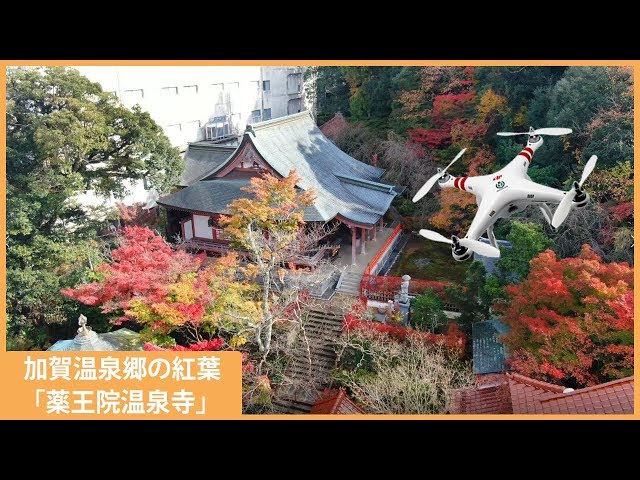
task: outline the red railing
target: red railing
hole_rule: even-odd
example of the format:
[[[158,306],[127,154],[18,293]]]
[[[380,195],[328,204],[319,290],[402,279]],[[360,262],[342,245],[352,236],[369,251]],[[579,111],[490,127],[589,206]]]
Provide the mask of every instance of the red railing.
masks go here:
[[[400,224],[396,226],[396,227],[380,249],[378,251],[366,268],[364,274],[365,275],[370,275],[372,270],[377,264],[390,246],[400,234],[402,230],[402,225]]]
[[[353,305],[351,310],[345,317],[343,324],[343,331],[347,332],[359,329],[366,329],[376,331],[380,333],[385,333],[398,340],[403,340],[410,336],[416,336],[430,342],[446,346],[456,351],[459,356],[463,356],[466,343],[466,336],[454,323],[450,323],[445,334],[436,334],[428,332],[416,330],[409,327],[397,325],[391,325],[362,319],[362,315],[366,309],[366,300],[361,299]]]
[[[363,297],[364,295],[365,279],[371,276],[372,270],[376,267],[378,263],[402,231],[402,224],[398,224],[387,239],[383,245],[378,251],[366,268],[362,279],[360,285],[360,296]]]
[[[386,302],[394,299],[395,295],[400,291],[400,287],[402,283],[402,278],[389,276],[365,275],[361,282],[361,295],[366,297],[371,300]],[[409,284],[409,294],[415,296],[423,294],[426,290],[431,289],[446,302],[445,288],[452,285],[446,282],[423,280],[414,280],[412,279]]]

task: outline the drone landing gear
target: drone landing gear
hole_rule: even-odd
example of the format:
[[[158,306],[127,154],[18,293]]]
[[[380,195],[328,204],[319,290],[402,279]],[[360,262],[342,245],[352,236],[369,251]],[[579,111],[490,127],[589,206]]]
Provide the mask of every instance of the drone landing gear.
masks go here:
[[[540,204],[539,207],[552,232],[557,232],[557,228],[552,225],[553,212],[552,211],[550,207],[546,204]]]

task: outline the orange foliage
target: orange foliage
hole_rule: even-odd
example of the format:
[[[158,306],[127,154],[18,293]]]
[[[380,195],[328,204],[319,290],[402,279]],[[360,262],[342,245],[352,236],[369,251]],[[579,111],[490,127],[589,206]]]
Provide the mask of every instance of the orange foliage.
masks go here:
[[[499,311],[512,330],[503,339],[512,353],[511,366],[521,373],[547,381],[560,380],[569,386],[588,386],[631,375],[633,370],[633,268],[626,263],[606,263],[586,244],[577,258],[558,259],[553,251],[547,250],[531,261],[531,272],[520,284],[507,286],[506,291],[509,297],[507,303],[494,305],[494,310]]]
[[[454,232],[463,232],[469,227],[476,209],[475,197],[468,193],[455,189],[444,189],[439,192],[439,197],[441,209],[430,218],[430,223],[435,227],[444,230]]]

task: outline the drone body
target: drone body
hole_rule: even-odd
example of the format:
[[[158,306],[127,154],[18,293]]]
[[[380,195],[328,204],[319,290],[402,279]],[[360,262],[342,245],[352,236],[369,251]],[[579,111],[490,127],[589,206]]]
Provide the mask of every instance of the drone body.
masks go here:
[[[493,231],[493,225],[500,218],[507,218],[531,205],[539,207],[548,223],[555,229],[563,222],[572,207],[583,207],[588,203],[589,195],[582,189],[582,185],[595,166],[598,157],[592,156],[585,168],[580,182],[575,182],[570,190],[566,192],[534,182],[526,175],[535,152],[545,143],[541,135],[562,135],[571,133],[571,129],[555,128],[546,128],[535,130],[531,127],[527,144],[519,154],[507,165],[493,174],[468,177],[453,177],[445,172],[466,150],[462,150],[446,168],[429,179],[413,198],[413,202],[420,200],[437,182],[440,188],[456,188],[475,195],[478,210],[465,236],[461,238],[454,236],[449,239],[434,231],[420,230],[421,235],[431,240],[452,244],[452,254],[455,260],[462,261],[469,259],[474,251],[485,256],[499,257],[500,253]],[[489,245],[478,240],[486,231]],[[520,135],[517,133],[506,133],[500,132],[501,136]],[[549,205],[558,205],[554,214]]]

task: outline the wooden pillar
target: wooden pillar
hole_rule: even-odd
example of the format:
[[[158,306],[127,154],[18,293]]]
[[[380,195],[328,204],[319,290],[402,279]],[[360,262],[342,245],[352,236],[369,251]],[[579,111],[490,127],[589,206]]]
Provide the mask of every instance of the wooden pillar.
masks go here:
[[[365,254],[366,252],[365,248],[366,238],[366,230],[363,228],[361,228],[361,254]]]
[[[376,235],[377,229],[376,225],[374,225],[373,230],[373,241],[376,241]]]
[[[380,221],[379,225],[379,229],[381,232],[384,226],[384,218],[381,218]]]
[[[356,265],[356,253],[357,255],[356,248],[356,228],[352,226],[350,228],[352,232],[352,265]]]

